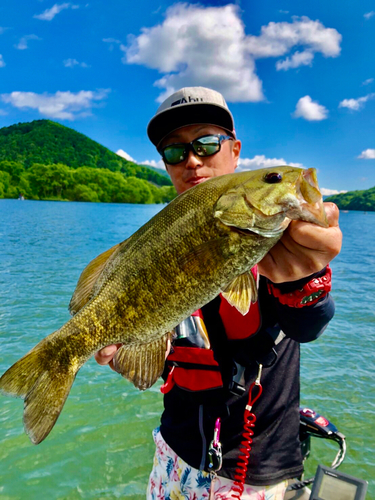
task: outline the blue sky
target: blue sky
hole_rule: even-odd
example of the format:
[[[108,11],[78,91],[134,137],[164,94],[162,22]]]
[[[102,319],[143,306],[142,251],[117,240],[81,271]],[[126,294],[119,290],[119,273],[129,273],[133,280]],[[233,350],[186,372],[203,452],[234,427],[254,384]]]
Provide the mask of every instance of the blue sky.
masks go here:
[[[375,2],[370,0],[300,2],[295,0],[233,1],[206,1],[198,3],[140,0],[90,0],[86,1],[14,0],[0,4],[0,127],[42,118],[52,119],[83,133],[116,152],[121,150],[136,161],[160,166],[160,158],[147,138],[146,127],[163,97],[183,86],[201,85],[211,87],[223,93],[234,115],[237,134],[243,144],[240,168],[257,168],[285,163],[318,168],[320,185],[325,192],[372,188],[375,183]]]

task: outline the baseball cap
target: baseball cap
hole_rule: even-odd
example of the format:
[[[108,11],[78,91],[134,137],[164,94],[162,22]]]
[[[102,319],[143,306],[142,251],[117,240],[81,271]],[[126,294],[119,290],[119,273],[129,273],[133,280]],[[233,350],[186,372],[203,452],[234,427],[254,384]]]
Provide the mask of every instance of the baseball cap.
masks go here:
[[[148,136],[152,143],[157,147],[164,138],[173,131],[185,126],[196,124],[205,123],[218,126],[226,130],[234,136],[234,122],[233,117],[227,105],[223,96],[217,91],[203,87],[186,87],[179,90],[167,98],[159,107],[155,115],[150,121],[147,128]]]

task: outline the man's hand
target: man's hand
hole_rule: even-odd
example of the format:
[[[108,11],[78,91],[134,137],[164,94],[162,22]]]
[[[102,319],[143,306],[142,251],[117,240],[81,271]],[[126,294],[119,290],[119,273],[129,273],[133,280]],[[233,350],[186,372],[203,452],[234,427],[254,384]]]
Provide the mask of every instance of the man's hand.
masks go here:
[[[289,282],[301,279],[321,270],[340,252],[342,241],[342,234],[338,224],[339,214],[339,208],[333,203],[324,203],[324,206],[329,224],[329,228],[323,228],[314,224],[301,221],[292,221],[281,239],[262,260],[258,265],[259,273],[275,283]]]
[[[113,359],[117,351],[121,346],[123,344],[115,344],[113,345],[109,345],[107,346],[95,353],[94,357],[98,364],[103,365],[108,365],[112,368],[111,369],[115,371],[113,365]]]

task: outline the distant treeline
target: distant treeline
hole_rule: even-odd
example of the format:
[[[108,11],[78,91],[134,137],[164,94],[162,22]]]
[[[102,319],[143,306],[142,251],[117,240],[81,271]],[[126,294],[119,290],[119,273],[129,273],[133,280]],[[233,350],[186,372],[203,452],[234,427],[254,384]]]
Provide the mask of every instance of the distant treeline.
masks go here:
[[[124,203],[163,203],[171,201],[176,195],[175,187],[169,185],[157,186],[141,178],[133,176],[126,176],[121,171],[114,172],[104,168],[83,167],[73,168],[61,163],[51,164],[36,163],[26,169],[22,163],[11,161],[0,161],[0,198],[17,198],[22,194],[26,199],[39,200],[55,200]]]
[[[337,205],[339,209],[344,210],[372,211],[375,211],[375,187],[366,190],[360,191],[353,191],[330,196],[324,200],[333,202]]]
[[[61,164],[74,168],[78,168],[83,166],[101,169],[105,168],[113,172],[120,172],[126,175],[143,179],[161,186],[172,185],[168,175],[163,175],[162,171],[131,162],[121,157],[90,138],[70,128],[49,120],[38,120],[31,122],[17,124],[0,129],[0,161],[13,161],[22,164],[26,170],[35,164],[42,164],[46,165]]]

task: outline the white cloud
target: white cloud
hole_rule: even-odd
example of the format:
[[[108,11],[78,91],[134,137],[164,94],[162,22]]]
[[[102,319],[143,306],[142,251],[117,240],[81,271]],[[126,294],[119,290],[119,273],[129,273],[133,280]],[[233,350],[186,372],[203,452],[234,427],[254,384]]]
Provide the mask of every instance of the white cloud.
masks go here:
[[[120,45],[122,42],[119,40],[112,38],[103,38],[102,41],[108,44],[109,44],[109,50],[112,51],[114,49],[115,45]]]
[[[352,99],[345,99],[339,103],[339,107],[345,107],[355,111],[359,110],[364,107],[364,105],[367,101],[372,99],[375,98],[375,93],[371,93],[365,96],[357,99],[350,98]]]
[[[295,68],[299,67],[303,65],[310,65],[311,67],[314,55],[311,51],[307,50],[302,52],[298,52],[298,51],[293,54],[291,58],[287,57],[284,61],[278,61],[276,64],[276,70],[287,70],[291,68]]]
[[[120,148],[116,153],[118,155],[124,158],[129,161],[131,161],[140,165],[144,165],[153,167],[165,170],[165,166],[163,161],[161,158],[159,161],[151,160],[138,161],[135,159],[130,155]]]
[[[91,115],[91,108],[95,105],[95,101],[100,101],[106,98],[109,91],[110,90],[100,90],[95,92],[91,91],[81,91],[74,93],[69,91],[63,92],[59,91],[54,94],[37,94],[33,92],[13,92],[9,94],[1,94],[0,97],[2,101],[11,105],[19,109],[35,109],[42,115],[51,118],[70,120]]]
[[[318,20],[314,21],[305,16],[300,17],[294,16],[292,23],[283,22],[279,23],[271,22],[266,26],[261,27],[261,36],[253,36],[247,37],[248,50],[256,57],[276,57],[284,55],[295,46],[304,46],[312,53],[318,52],[322,53],[325,57],[337,57],[341,52],[340,44],[342,37],[338,31],[332,28],[327,28]]]
[[[23,50],[28,49],[28,42],[31,40],[42,40],[37,35],[33,34],[29,35],[27,35],[21,38],[18,44],[13,46],[19,50]]]
[[[83,68],[87,68],[90,66],[83,62],[81,63],[76,60],[77,59],[70,59],[72,58],[65,60],[64,59],[63,63],[65,67],[69,67],[72,68],[77,65]]]
[[[367,149],[363,151],[362,152],[358,157],[360,159],[375,159],[375,149]]]
[[[245,50],[245,39],[244,26],[238,15],[238,10],[233,4],[218,8],[212,7],[204,8],[199,6],[184,4],[177,4],[168,9],[164,23],[149,29],[142,29],[143,33],[132,41],[129,47],[120,46],[125,53],[123,62],[142,64],[167,74],[154,84],[171,94],[176,88],[198,84],[203,86],[215,88],[224,94],[227,99],[233,102],[258,101],[263,99],[262,84],[255,72],[254,60]]]
[[[120,150],[116,151],[116,154],[127,160],[132,162],[136,162],[130,155],[123,150],[122,149],[118,149]]]
[[[258,169],[261,168],[269,168],[267,167],[286,165],[302,168],[306,168],[300,163],[287,162],[282,158],[266,158],[265,155],[257,155],[250,159],[248,158],[240,158],[238,162],[238,171]]]
[[[0,110],[0,116],[6,116],[8,114],[5,110],[1,109]]]
[[[372,11],[364,14],[364,18],[368,20],[369,19],[375,15],[375,11]]]
[[[296,53],[289,62],[280,62],[281,69],[302,65],[311,64],[314,54],[319,51],[326,57],[337,57],[340,52],[341,35],[334,29],[325,27],[318,21],[313,21],[306,17],[294,18],[292,23],[270,23],[262,28],[260,36],[246,35],[238,6],[206,7],[184,3],[178,3],[167,9],[163,23],[149,28],[143,28],[140,35],[129,38],[129,45],[119,45],[124,54],[122,61],[129,64],[140,64],[157,70],[164,75],[154,84],[164,90],[158,99],[160,101],[177,89],[186,86],[199,85],[213,88],[221,92],[228,101],[235,102],[259,101],[264,99],[262,83],[256,73],[255,59],[262,57],[277,57],[285,55],[295,47],[303,47],[302,57]]]
[[[320,188],[321,194],[324,196],[328,196],[342,193],[346,193],[348,191],[343,190],[339,191],[339,190],[324,188]]]
[[[105,38],[101,40],[106,43],[113,43],[120,44],[121,42],[122,41],[112,38]]]
[[[5,66],[6,64],[4,61],[3,57],[0,53],[0,68]]]
[[[328,110],[322,105],[317,102],[312,100],[310,96],[307,95],[299,99],[297,103],[295,112],[292,114],[296,118],[301,117],[309,121],[320,121],[327,118],[328,114]]]
[[[374,80],[374,78],[371,78],[367,79],[361,84],[365,86],[366,85],[367,85],[371,84]]]
[[[165,170],[165,165],[162,159],[160,159],[160,160],[156,162],[155,160],[146,160],[139,162],[139,164],[149,166],[155,167],[156,168]]]
[[[68,9],[68,8],[75,9],[79,8],[79,6],[77,5],[73,5],[70,3],[64,3],[62,4],[57,4],[53,5],[50,9],[46,9],[43,13],[36,15],[32,16],[35,18],[42,20],[50,21],[58,14],[63,10]]]

